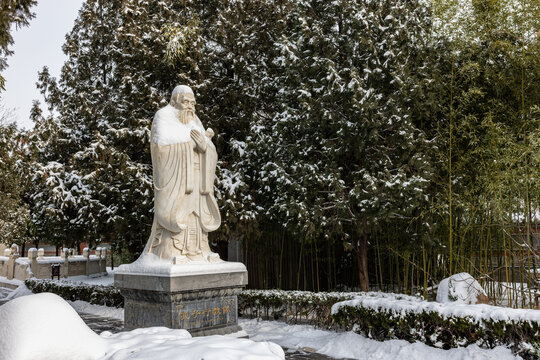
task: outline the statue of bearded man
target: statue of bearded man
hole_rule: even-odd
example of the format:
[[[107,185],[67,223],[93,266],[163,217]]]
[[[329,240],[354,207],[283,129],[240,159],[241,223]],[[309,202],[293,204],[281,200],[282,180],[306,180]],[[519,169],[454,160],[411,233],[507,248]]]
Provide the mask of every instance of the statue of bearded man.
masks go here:
[[[154,117],[151,132],[151,153],[153,172],[155,211],[152,231],[144,252],[154,254],[161,259],[171,260],[174,265],[194,261],[215,262],[220,261],[219,256],[209,250],[208,233],[215,230],[220,226],[221,220],[213,188],[217,158],[215,147],[211,140],[214,133],[211,129],[204,130],[202,123],[195,114],[195,99],[192,89],[181,84],[173,90],[169,105],[158,110]]]

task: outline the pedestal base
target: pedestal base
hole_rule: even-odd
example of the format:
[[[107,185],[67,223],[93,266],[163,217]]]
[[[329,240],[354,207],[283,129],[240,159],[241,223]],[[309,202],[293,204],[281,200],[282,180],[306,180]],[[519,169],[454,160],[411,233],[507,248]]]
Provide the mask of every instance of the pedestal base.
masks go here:
[[[157,326],[188,330],[192,336],[221,335],[237,332],[241,330],[238,324],[237,296],[247,283],[247,272],[244,265],[239,263],[222,263],[214,265],[197,266],[191,264],[173,265],[169,273],[145,273],[130,271],[135,269],[128,266],[119,268],[115,273],[115,285],[121,292],[125,299],[124,310],[124,325],[126,329]]]

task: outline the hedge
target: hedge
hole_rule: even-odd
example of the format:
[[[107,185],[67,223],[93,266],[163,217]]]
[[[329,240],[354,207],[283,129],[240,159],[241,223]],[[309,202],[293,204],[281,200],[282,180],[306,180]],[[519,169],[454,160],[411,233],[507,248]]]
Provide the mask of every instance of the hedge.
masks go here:
[[[421,298],[404,295],[375,292],[364,293],[360,292],[321,292],[317,293],[305,291],[263,290],[244,290],[239,296],[239,310],[240,314],[246,317],[253,317],[262,318],[270,320],[282,320],[288,322],[310,324],[322,328],[330,329],[340,327],[335,321],[331,313],[331,308],[333,304],[360,296],[376,296],[395,299],[403,299],[421,301]]]
[[[288,322],[301,323],[305,323],[324,328],[330,328],[334,326],[333,320],[331,314],[331,307],[334,303],[354,298],[354,293],[315,293],[303,291],[261,290],[245,290],[238,296],[238,304],[240,316],[262,318],[269,320],[282,320]]]
[[[381,341],[393,339],[402,339],[410,342],[419,341],[433,347],[447,349],[474,344],[484,348],[493,348],[497,346],[505,346],[511,349],[514,354],[526,359],[540,359],[540,324],[536,310],[513,309],[503,308],[486,305],[466,305],[442,304],[423,301],[412,305],[407,301],[396,300],[391,302],[381,301],[377,306],[375,301],[363,302],[361,298],[357,299],[334,305],[332,311],[333,320],[344,330],[351,330],[372,339]]]
[[[51,280],[41,279],[31,279],[33,278],[25,280],[25,285],[34,293],[49,292],[54,293],[67,300],[75,301],[79,300],[88,302],[92,304],[101,305],[112,307],[123,307],[124,303],[124,299],[119,290],[112,286],[89,285],[82,283],[72,283],[56,282]]]

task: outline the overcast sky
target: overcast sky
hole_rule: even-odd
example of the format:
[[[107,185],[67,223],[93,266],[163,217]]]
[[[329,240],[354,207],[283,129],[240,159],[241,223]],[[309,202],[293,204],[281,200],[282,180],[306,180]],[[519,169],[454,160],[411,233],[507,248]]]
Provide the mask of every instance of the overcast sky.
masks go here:
[[[12,48],[16,53],[7,59],[9,67],[3,74],[6,80],[6,90],[0,94],[5,107],[15,111],[15,119],[21,128],[32,128],[33,124],[29,117],[32,101],[37,98],[45,109],[44,102],[41,95],[34,85],[37,81],[38,73],[44,66],[48,66],[52,76],[58,77],[62,65],[66,58],[61,49],[66,35],[72,28],[83,0],[39,0],[37,6],[33,8],[36,16],[30,23],[29,27],[22,28],[12,33],[15,43]]]

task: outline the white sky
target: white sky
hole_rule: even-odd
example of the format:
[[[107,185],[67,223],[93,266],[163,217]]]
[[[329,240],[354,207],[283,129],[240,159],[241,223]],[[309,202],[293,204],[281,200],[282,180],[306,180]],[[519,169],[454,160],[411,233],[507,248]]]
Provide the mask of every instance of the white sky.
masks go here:
[[[11,47],[16,53],[7,59],[9,67],[3,73],[6,80],[6,90],[0,94],[4,106],[8,109],[14,109],[15,119],[19,126],[29,129],[33,127],[33,123],[29,118],[32,102],[35,98],[42,104],[42,108],[46,109],[43,99],[35,85],[38,79],[38,73],[44,66],[48,66],[52,76],[58,77],[62,66],[66,58],[61,49],[66,35],[72,28],[83,0],[40,0],[33,10],[36,15],[30,22],[30,26],[12,32],[15,44]]]

